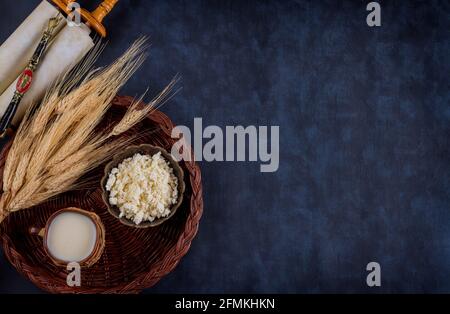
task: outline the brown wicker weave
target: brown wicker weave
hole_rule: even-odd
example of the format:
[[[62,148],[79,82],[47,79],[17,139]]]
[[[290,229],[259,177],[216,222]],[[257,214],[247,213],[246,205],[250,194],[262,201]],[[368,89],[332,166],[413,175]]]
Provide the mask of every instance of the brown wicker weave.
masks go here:
[[[185,173],[186,190],[184,196],[184,201],[173,217],[161,225],[153,228],[141,229],[131,228],[122,224],[118,220],[108,213],[102,199],[100,186],[89,190],[69,192],[38,206],[11,214],[5,219],[0,228],[0,238],[5,256],[19,272],[43,290],[54,293],[139,293],[142,289],[150,287],[175,268],[182,257],[186,254],[197,231],[203,207],[201,177],[200,169],[195,162],[184,161],[180,163]],[[72,206],[94,211],[101,217],[106,229],[106,247],[100,260],[95,265],[81,270],[81,287],[73,288],[66,285],[67,271],[63,268],[55,266],[46,255],[42,245],[42,240],[37,237],[28,235],[28,227],[39,225],[43,226],[52,213],[59,209]],[[136,132],[149,131],[135,143],[148,143],[170,149],[175,140],[170,137],[173,125],[169,118],[158,110],[131,131]],[[118,96],[113,101],[113,106],[106,118],[105,126],[119,119],[133,98],[125,96]],[[4,156],[0,161],[0,171],[3,170]],[[101,178],[102,166],[97,170]]]

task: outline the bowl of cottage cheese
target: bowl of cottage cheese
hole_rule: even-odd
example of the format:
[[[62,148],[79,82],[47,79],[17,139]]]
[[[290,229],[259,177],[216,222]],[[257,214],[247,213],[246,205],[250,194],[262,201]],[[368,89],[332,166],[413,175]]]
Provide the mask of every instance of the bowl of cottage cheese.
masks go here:
[[[173,216],[182,202],[185,188],[183,170],[170,154],[163,148],[147,144],[136,146],[131,146],[116,156],[105,167],[105,171],[101,183],[103,199],[110,213],[125,225],[140,228],[158,226]]]

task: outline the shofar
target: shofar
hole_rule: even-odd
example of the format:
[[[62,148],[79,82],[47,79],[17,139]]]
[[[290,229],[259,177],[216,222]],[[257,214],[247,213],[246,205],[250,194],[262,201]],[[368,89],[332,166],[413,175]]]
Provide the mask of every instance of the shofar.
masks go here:
[[[90,30],[86,25],[82,24],[79,26],[70,26],[65,23],[65,27],[62,29],[46,52],[37,70],[33,76],[33,83],[28,91],[23,98],[20,104],[13,121],[13,125],[18,125],[23,117],[28,107],[35,101],[40,101],[45,94],[48,88],[52,86],[54,82],[68,71],[72,69],[87,53],[95,45],[90,36]],[[0,97],[0,116],[3,115],[13,96],[16,86],[17,75],[16,78],[3,93]]]
[[[36,8],[0,47],[0,94],[4,92],[23,70],[27,65],[34,51],[38,44],[49,19],[59,14],[59,10],[44,0]],[[63,20],[55,31],[56,34],[66,24]]]

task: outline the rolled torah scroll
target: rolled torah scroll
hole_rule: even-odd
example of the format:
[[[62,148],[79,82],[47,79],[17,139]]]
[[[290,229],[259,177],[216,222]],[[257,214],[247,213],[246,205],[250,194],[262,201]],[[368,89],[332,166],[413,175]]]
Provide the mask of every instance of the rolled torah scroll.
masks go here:
[[[59,33],[45,54],[38,68],[33,76],[33,83],[30,88],[21,101],[13,120],[13,125],[18,125],[22,119],[27,109],[34,101],[38,102],[43,98],[48,88],[52,86],[59,78],[74,67],[87,53],[94,45],[94,40],[90,37],[91,29],[84,24],[80,24],[80,26],[71,26],[66,25]],[[16,86],[17,77],[3,93],[0,97],[0,116],[3,115],[13,96]]]
[[[29,61],[42,36],[43,30],[47,24],[49,19],[59,14],[59,10],[45,0],[43,0],[36,8],[10,36],[0,47],[0,94],[3,93],[25,68]],[[63,18],[55,31],[55,34],[61,30],[66,23]]]

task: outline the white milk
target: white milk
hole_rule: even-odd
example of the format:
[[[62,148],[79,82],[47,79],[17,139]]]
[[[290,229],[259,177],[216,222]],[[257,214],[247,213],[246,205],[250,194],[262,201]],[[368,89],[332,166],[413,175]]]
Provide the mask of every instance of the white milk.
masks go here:
[[[91,254],[95,246],[97,233],[95,224],[90,218],[82,214],[71,212],[63,212],[54,218],[49,227],[47,234],[47,246],[50,253],[54,257],[63,261],[72,262],[78,262],[83,260]]]

